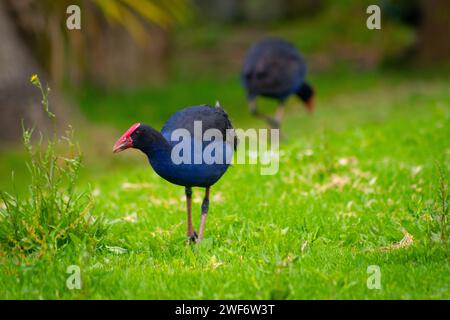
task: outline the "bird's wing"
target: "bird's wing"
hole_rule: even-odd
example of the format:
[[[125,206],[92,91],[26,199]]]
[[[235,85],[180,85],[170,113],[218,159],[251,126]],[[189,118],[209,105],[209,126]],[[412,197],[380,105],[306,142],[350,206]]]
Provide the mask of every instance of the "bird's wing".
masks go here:
[[[227,113],[220,107],[211,107],[207,105],[203,105],[201,106],[194,106],[185,108],[176,112],[170,117],[161,130],[161,133],[170,143],[172,132],[177,129],[185,129],[190,133],[191,137],[195,137],[194,126],[194,121],[201,121],[202,135],[209,129],[218,129],[222,134],[223,140],[227,142],[227,135],[231,135],[228,141],[232,141],[234,150],[236,148],[237,140],[230,120]]]

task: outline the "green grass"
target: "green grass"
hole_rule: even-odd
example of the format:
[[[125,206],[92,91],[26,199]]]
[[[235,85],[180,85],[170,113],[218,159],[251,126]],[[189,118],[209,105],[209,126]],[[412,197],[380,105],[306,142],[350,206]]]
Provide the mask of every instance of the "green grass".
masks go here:
[[[85,164],[79,188],[92,187],[95,205],[93,216],[103,216],[108,224],[107,234],[94,250],[84,241],[73,242],[58,252],[21,263],[0,251],[0,298],[53,299],[57,298],[178,299],[228,298],[249,299],[449,299],[450,268],[449,264],[448,225],[439,224],[442,208],[439,191],[448,186],[450,159],[450,104],[449,79],[434,73],[419,72],[358,74],[341,71],[335,73],[319,74],[312,79],[318,90],[317,112],[312,116],[307,115],[295,99],[289,100],[285,128],[289,139],[281,144],[282,153],[279,173],[273,176],[260,176],[258,166],[234,165],[212,189],[212,198],[204,242],[196,247],[185,243],[185,205],[183,188],[171,185],[158,177],[147,164],[144,156],[136,151],[113,155],[110,149],[117,136],[132,123],[142,120],[159,128],[174,110],[189,105],[214,102],[218,97],[238,127],[261,127],[265,124],[248,116],[238,79],[177,83],[158,89],[142,89],[104,94],[88,89],[78,98],[83,111],[91,122],[113,127],[115,134],[109,131],[93,142],[91,130],[80,135],[85,155]],[[16,152],[3,154],[0,163],[2,176],[8,176],[11,169],[20,170],[22,155]],[[68,265],[79,265],[82,273],[82,290],[68,290],[66,286]],[[371,264],[381,267],[381,290],[369,290],[366,285],[368,268]],[[198,229],[202,190],[194,189],[194,223]],[[396,247],[407,231],[414,241],[402,247]],[[262,108],[267,111],[273,110],[271,102],[261,101]],[[9,181],[2,178],[1,188],[9,188]],[[22,175],[17,184],[26,184],[26,175]],[[439,235],[442,228],[447,234],[443,241]],[[437,163],[444,169],[440,176]]]

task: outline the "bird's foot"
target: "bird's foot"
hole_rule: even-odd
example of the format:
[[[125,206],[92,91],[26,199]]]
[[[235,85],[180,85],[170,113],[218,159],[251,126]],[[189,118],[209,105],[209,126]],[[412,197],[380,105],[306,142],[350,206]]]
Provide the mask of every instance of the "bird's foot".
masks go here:
[[[187,236],[187,241],[189,244],[193,244],[197,243],[198,236],[196,232],[194,231],[192,235],[188,236],[190,235]]]

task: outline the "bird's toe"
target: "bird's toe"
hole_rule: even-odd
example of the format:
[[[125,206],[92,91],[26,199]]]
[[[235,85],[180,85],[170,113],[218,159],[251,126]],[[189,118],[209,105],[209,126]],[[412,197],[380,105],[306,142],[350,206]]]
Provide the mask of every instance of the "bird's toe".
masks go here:
[[[197,242],[198,236],[196,232],[194,230],[194,233],[190,236],[188,236],[188,242],[192,244],[195,244]]]

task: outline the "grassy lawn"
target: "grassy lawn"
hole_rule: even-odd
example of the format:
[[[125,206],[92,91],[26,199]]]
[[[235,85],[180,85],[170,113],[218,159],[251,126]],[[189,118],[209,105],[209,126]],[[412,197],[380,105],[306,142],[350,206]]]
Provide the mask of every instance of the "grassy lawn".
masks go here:
[[[272,176],[260,176],[260,167],[252,165],[234,165],[212,189],[212,198],[204,242],[196,247],[185,243],[185,190],[160,179],[147,164],[144,155],[134,151],[114,156],[110,151],[115,139],[134,122],[141,121],[160,127],[173,111],[185,106],[220,101],[231,117],[235,127],[263,127],[263,123],[249,117],[238,79],[177,83],[158,89],[141,89],[111,93],[86,90],[76,98],[89,121],[107,129],[98,134],[92,127],[77,131],[85,154],[80,189],[90,188],[95,198],[94,217],[103,217],[108,230],[94,246],[88,237],[72,241],[60,250],[39,257],[15,258],[0,250],[0,298],[53,299],[111,298],[124,299],[449,299],[450,270],[449,263],[448,225],[439,223],[442,208],[439,191],[448,186],[450,159],[450,83],[448,78],[436,76],[436,72],[368,73],[337,71],[311,78],[318,92],[317,112],[309,117],[295,98],[290,99],[284,126],[288,139],[282,142],[279,173]],[[27,176],[21,152],[2,153],[0,172],[2,176],[1,188],[10,189],[9,172],[15,168],[18,188],[24,190]],[[71,264],[81,268],[82,287],[79,291],[66,289],[67,269]],[[378,265],[381,271],[381,290],[369,290],[366,285],[369,265]],[[198,229],[202,190],[194,189],[194,223]],[[270,112],[274,103],[261,100],[261,109]],[[439,239],[441,230],[446,231],[446,240]]]

